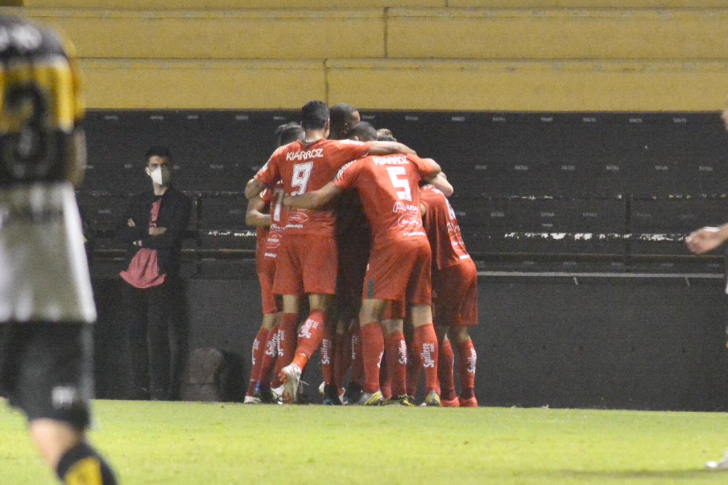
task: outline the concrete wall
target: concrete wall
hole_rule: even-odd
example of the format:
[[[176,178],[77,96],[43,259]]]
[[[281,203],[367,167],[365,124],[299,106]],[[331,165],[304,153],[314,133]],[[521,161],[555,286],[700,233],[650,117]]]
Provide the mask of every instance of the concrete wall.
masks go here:
[[[724,410],[728,399],[728,352],[725,348],[725,296],[719,283],[683,280],[619,278],[580,278],[577,286],[572,278],[503,278],[481,277],[479,291],[480,325],[471,332],[478,352],[477,392],[480,404],[494,406],[540,406],[680,410]],[[189,326],[189,348],[214,347],[225,351],[231,357],[233,384],[229,393],[240,401],[250,369],[250,349],[259,325],[260,306],[257,280],[244,279],[187,279],[185,320]],[[119,280],[96,279],[96,295],[101,312],[96,335],[98,397],[125,398],[124,314],[118,300]],[[321,380],[317,357],[305,379],[315,391]]]

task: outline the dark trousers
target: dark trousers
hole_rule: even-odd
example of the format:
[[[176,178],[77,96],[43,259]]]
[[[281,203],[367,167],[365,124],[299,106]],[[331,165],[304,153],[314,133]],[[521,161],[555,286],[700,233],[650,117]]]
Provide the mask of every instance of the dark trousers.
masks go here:
[[[146,289],[139,289],[124,283],[124,296],[126,309],[128,313],[128,336],[132,398],[139,399],[168,400],[172,398],[173,382],[171,374],[172,370],[173,349],[178,342],[170,342],[170,334],[176,337],[175,320],[175,304],[178,286],[173,278],[169,278],[161,285]]]

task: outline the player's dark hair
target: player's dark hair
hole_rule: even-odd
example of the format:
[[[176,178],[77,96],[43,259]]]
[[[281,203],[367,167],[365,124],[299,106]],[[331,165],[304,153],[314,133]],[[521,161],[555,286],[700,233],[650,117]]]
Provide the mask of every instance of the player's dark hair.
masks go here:
[[[355,122],[354,114],[358,110],[349,104],[339,103],[330,108],[330,124],[331,134],[336,137],[346,135],[346,133],[342,133],[345,124],[353,125],[354,120]]]
[[[348,136],[350,139],[355,137],[362,141],[373,141],[377,140],[377,131],[370,123],[362,121],[358,123],[349,129]]]
[[[279,126],[276,130],[275,134],[276,146],[282,146],[298,140],[304,139],[304,132],[300,125],[294,122],[290,122]]]
[[[380,128],[377,132],[377,141],[390,141],[395,142],[397,141],[390,130],[386,128]]]
[[[325,103],[321,101],[314,100],[308,102],[302,107],[301,114],[301,123],[304,130],[310,130],[323,129],[329,119],[329,110]]]
[[[151,157],[158,156],[156,157],[165,158],[168,162],[172,162],[172,155],[169,149],[165,147],[157,145],[158,146],[153,146],[148,149],[145,154],[145,162],[148,163]]]

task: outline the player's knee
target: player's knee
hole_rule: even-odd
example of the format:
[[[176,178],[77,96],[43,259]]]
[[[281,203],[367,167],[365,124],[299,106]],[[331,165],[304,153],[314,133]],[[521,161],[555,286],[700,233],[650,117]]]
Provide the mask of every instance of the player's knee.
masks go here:
[[[450,327],[447,333],[450,340],[457,345],[462,344],[470,340],[469,332],[467,327]]]

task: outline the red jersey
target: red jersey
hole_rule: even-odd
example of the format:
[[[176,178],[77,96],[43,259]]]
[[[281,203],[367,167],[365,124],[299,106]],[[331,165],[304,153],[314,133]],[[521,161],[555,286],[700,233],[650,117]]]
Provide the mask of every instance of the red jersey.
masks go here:
[[[437,167],[430,162],[413,155],[389,155],[387,156],[371,156],[347,165],[340,171],[335,180],[337,186],[344,189],[354,188],[358,191],[366,215],[371,225],[372,232],[373,248],[381,247],[391,242],[416,238],[425,238],[420,211],[420,198],[419,181],[436,174]]]
[[[282,233],[285,226],[286,218],[286,210],[282,203],[283,197],[283,185],[279,182],[273,190],[269,189],[263,190],[259,196],[265,204],[262,212],[268,212],[271,217],[271,225],[268,227],[258,227],[256,231],[256,260],[260,261],[262,257],[277,258],[277,251],[282,241]]]
[[[276,150],[262,169],[255,175],[255,179],[269,188],[281,179],[285,193],[289,195],[298,195],[320,189],[333,179],[339,169],[348,162],[367,156],[372,146],[372,142],[362,142],[347,140],[321,140],[307,144],[302,141],[297,141],[281,147]],[[285,230],[287,234],[310,234],[334,237],[335,225],[335,205],[333,203],[318,211],[300,209],[290,209]]]
[[[424,224],[431,247],[433,255],[432,261],[434,269],[441,270],[456,265],[462,261],[471,259],[465,247],[454,211],[445,195],[435,187],[428,184],[421,188],[421,204],[425,207]]]

